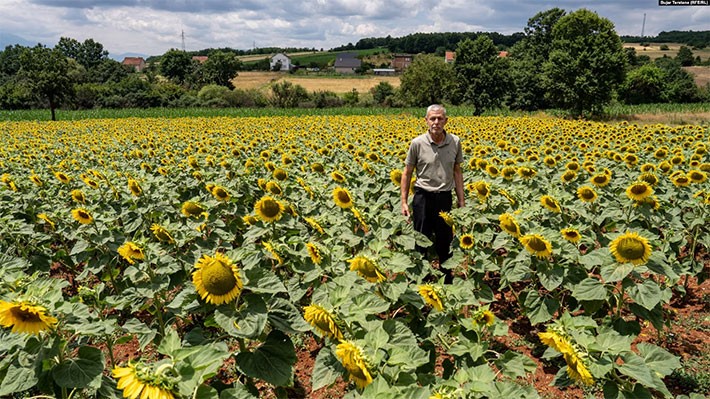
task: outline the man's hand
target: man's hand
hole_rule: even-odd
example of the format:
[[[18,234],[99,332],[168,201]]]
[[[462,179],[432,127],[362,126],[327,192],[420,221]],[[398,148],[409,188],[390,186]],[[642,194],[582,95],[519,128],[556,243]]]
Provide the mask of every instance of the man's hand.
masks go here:
[[[408,204],[404,203],[402,203],[401,208],[402,215],[406,218],[409,219],[410,215],[409,207]]]

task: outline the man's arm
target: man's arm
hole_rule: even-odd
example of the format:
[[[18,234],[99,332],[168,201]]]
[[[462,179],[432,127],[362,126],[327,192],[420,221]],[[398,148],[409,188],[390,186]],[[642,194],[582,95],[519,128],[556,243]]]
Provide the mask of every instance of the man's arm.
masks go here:
[[[455,188],[457,199],[457,207],[460,208],[464,207],[465,203],[463,176],[461,164],[457,162],[454,165],[454,178]]]
[[[400,185],[401,189],[401,211],[404,216],[408,218],[410,215],[408,201],[410,187],[412,174],[415,166],[407,164],[402,174]]]

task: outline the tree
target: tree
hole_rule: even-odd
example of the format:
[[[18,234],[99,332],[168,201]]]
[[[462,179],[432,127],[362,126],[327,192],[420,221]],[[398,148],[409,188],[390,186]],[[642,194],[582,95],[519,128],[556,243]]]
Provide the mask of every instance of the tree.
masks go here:
[[[693,53],[690,48],[684,46],[680,46],[676,56],[676,60],[680,63],[681,66],[690,66],[694,65],[694,58]]]
[[[187,77],[193,70],[193,64],[191,56],[186,52],[175,49],[171,49],[162,56],[160,60],[160,70],[163,76],[171,80],[173,80],[179,83],[184,83]]]
[[[666,79],[664,71],[655,65],[647,64],[629,72],[624,83],[619,90],[620,99],[629,104],[654,103],[663,101],[662,96],[665,89]]]
[[[205,83],[211,84],[215,84],[226,87],[231,89],[234,88],[232,81],[238,74],[237,73],[241,65],[241,61],[231,52],[215,51],[209,55],[209,57],[200,68],[202,71],[202,78]]]
[[[543,64],[548,60],[552,47],[552,29],[555,23],[565,15],[565,10],[555,8],[539,13],[528,20],[527,26],[524,30],[526,36],[512,47],[509,55],[511,66],[509,79],[514,87],[509,105],[514,108],[529,110],[548,108],[550,104],[546,99],[546,89],[542,72]]]
[[[549,98],[554,105],[570,110],[577,115],[587,112],[600,113],[604,104],[611,100],[614,90],[625,80],[626,58],[621,41],[610,21],[586,9],[580,9],[563,17],[553,26],[552,33],[553,40],[549,60],[544,65],[544,72]]]
[[[391,97],[394,95],[395,91],[394,87],[390,83],[386,81],[382,81],[371,89],[371,93],[375,102],[381,105],[385,105],[389,101],[391,101]]]
[[[82,43],[80,43],[76,40],[71,38],[61,37],[55,48],[62,52],[66,57],[74,59],[86,69],[90,70],[100,65],[105,60],[108,58],[108,51],[104,50],[103,45],[91,39],[87,39]]]
[[[271,87],[272,91],[271,102],[276,107],[289,108],[298,107],[299,102],[308,100],[309,99],[307,91],[302,86],[294,84],[288,81],[284,81],[281,83],[276,83]]]
[[[21,67],[18,74],[24,84],[26,84],[35,95],[47,101],[51,111],[52,121],[56,120],[55,110],[62,102],[65,99],[71,95],[73,87],[73,81],[69,74],[70,70],[69,62],[63,53],[56,49],[51,49],[38,45],[32,48],[28,48],[21,54]]]
[[[700,98],[699,90],[691,74],[681,68],[679,63],[675,60],[669,57],[663,57],[655,60],[654,64],[663,70],[665,75],[664,78],[665,82],[664,89],[662,96],[663,100],[667,102],[680,103],[697,102]]]
[[[459,43],[456,52],[456,59],[453,66],[455,78],[454,102],[471,104],[475,107],[474,113],[479,116],[484,110],[501,105],[508,88],[507,79],[509,65],[506,59],[499,57],[499,52],[489,37],[481,34],[474,40],[466,39]]]
[[[453,70],[450,64],[446,64],[442,58],[429,54],[422,54],[415,57],[412,63],[404,72],[401,77],[400,90],[399,92],[404,102],[413,106],[426,106],[437,103],[441,103],[450,97],[450,92],[453,86],[454,77]]]

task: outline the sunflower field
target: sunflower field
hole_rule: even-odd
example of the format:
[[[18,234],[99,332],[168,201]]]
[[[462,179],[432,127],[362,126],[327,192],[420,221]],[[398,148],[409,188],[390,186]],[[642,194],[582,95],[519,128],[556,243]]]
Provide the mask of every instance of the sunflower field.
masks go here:
[[[524,379],[542,364],[558,369],[554,384],[577,389],[592,397],[623,398],[672,397],[663,380],[681,365],[679,358],[657,345],[636,340],[647,325],[661,332],[669,322],[664,306],[686,291],[689,278],[702,278],[710,242],[710,132],[707,127],[619,124],[520,117],[451,117],[447,129],[463,138],[466,206],[441,215],[454,230],[453,257],[441,266],[424,259],[413,247],[431,244],[401,215],[399,183],[409,142],[426,128],[422,117],[405,115],[341,116],[98,119],[60,122],[0,122],[0,397],[169,399],[174,398],[255,398],[267,391],[284,398],[295,384],[296,352],[304,337],[315,337],[318,347],[310,382],[311,391],[346,382],[346,398],[537,398],[541,395]],[[508,318],[526,317],[540,353],[539,359],[492,343],[509,332]],[[115,358],[114,349],[137,341],[136,354],[128,361]],[[453,284],[444,284],[441,268],[454,270]]]

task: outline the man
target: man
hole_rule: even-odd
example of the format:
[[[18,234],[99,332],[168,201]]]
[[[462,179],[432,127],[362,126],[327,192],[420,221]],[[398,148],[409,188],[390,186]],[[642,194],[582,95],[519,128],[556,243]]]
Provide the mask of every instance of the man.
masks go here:
[[[425,119],[428,126],[428,131],[412,140],[405,161],[405,167],[401,181],[401,213],[409,219],[410,213],[408,199],[412,174],[416,168],[416,177],[412,207],[412,213],[415,230],[427,236],[433,243],[441,266],[451,256],[450,247],[453,237],[452,228],[439,216],[439,212],[449,212],[452,207],[452,189],[455,189],[458,207],[464,207],[464,195],[463,176],[461,166],[463,158],[460,140],[456,135],[446,133],[444,128],[447,122],[446,109],[441,105],[435,104],[428,107]],[[451,283],[453,279],[452,271],[442,268],[445,274],[445,283]],[[426,256],[426,249],[417,245],[417,250]]]

